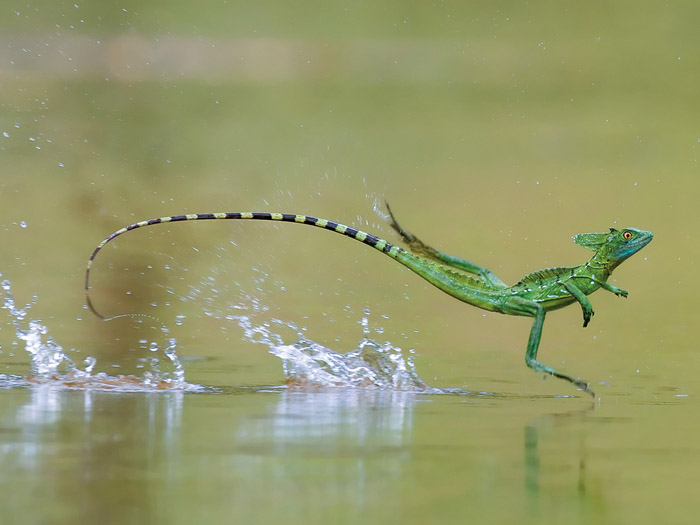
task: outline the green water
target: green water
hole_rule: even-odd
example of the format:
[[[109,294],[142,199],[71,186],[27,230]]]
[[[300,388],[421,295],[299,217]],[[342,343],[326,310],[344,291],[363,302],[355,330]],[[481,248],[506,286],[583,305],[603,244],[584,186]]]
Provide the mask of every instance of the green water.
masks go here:
[[[80,370],[93,361],[95,374],[173,377],[177,369],[163,352],[172,337],[188,383],[199,391],[111,391],[27,382],[36,369],[8,309],[0,310],[0,514],[3,523],[270,523],[549,523],[695,523],[700,468],[696,289],[700,135],[700,46],[696,5],[628,2],[542,5],[521,2],[304,4],[222,2],[210,5],[170,2],[99,4],[6,2],[0,25],[0,270],[28,321],[36,321]],[[597,313],[585,330],[576,306],[548,315],[539,356],[544,363],[590,380],[599,398],[594,402],[562,381],[544,380],[524,366],[529,320],[491,314],[460,304],[377,252],[338,235],[292,224],[173,224],[132,232],[105,248],[93,269],[93,300],[106,315],[140,311],[160,319],[126,317],[103,323],[84,309],[83,279],[86,259],[100,239],[128,222],[171,214],[216,211],[276,211],[325,216],[396,241],[382,213],[386,198],[404,226],[438,248],[488,267],[508,283],[546,266],[578,264],[590,255],[571,241],[572,234],[630,226],[654,231],[654,242],[617,269],[610,282],[631,292],[626,300],[600,290],[590,298]],[[281,359],[246,337],[235,316],[242,312],[260,326],[274,318],[297,326],[310,340],[337,353],[355,350],[364,336],[402,350],[424,382],[446,394],[364,389],[287,390]],[[279,328],[285,343],[298,337]]]
[[[209,521],[216,522],[307,522],[446,523],[472,519],[479,522],[522,523],[572,521],[576,523],[692,522],[699,468],[695,423],[681,417],[692,409],[692,401],[635,403],[623,398],[593,408],[589,402],[535,397],[422,396],[411,393],[355,391],[305,393],[236,391],[219,394],[117,394],[37,388],[5,391],[3,403],[15,406],[13,414],[3,409],[3,512],[15,523],[97,522],[132,523]]]

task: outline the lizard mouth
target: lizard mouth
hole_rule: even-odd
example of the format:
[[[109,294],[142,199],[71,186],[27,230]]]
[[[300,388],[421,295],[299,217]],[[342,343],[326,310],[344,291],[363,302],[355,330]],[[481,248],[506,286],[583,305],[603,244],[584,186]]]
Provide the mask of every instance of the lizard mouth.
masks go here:
[[[638,247],[640,249],[645,246],[650,242],[652,241],[653,237],[653,233],[651,232],[645,232],[646,235],[645,235],[634,241],[631,245],[631,246]]]

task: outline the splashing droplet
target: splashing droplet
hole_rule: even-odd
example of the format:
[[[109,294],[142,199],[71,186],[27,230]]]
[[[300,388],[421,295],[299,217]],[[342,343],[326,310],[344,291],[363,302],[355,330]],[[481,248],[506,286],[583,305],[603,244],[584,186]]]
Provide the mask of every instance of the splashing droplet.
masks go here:
[[[82,361],[83,369],[76,365],[67,352],[49,334],[48,328],[38,319],[31,319],[27,321],[28,311],[36,302],[36,298],[29,304],[22,308],[17,306],[11,289],[11,282],[6,279],[0,282],[3,297],[1,308],[7,311],[15,331],[17,340],[24,342],[25,349],[31,356],[31,373],[27,378],[4,376],[0,373],[0,387],[23,386],[29,383],[51,384],[63,388],[91,388],[121,391],[162,391],[171,390],[200,391],[209,390],[203,387],[185,382],[184,369],[175,352],[177,345],[175,338],[167,338],[167,346],[163,352],[168,359],[165,360],[155,352],[159,349],[158,343],[143,339],[139,342],[150,352],[147,366],[142,367],[144,375],[110,375],[104,372],[94,373],[97,359],[91,356],[87,357]],[[122,365],[108,362],[105,366],[117,369]],[[162,332],[167,335],[168,331],[166,327]]]
[[[369,332],[369,312],[366,308],[365,314],[359,323],[363,328],[364,336],[356,349],[346,353],[338,353],[306,337],[301,329],[293,323],[275,319],[256,326],[248,315],[226,316],[230,320],[236,320],[244,332],[244,338],[248,341],[268,346],[270,353],[282,359],[284,372],[288,386],[305,388],[342,387],[355,387],[409,391],[432,392],[442,392],[429,386],[419,377],[414,364],[414,353],[405,358],[401,349],[387,342],[379,343],[368,338]],[[297,339],[287,344],[277,329],[290,329]]]

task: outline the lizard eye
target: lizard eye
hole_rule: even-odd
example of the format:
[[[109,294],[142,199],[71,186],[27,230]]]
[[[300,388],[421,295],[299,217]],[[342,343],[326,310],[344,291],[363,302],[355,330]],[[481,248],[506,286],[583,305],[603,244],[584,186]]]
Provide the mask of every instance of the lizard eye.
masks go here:
[[[632,237],[632,233],[628,231],[627,231],[623,233],[623,238],[626,240],[630,240]]]

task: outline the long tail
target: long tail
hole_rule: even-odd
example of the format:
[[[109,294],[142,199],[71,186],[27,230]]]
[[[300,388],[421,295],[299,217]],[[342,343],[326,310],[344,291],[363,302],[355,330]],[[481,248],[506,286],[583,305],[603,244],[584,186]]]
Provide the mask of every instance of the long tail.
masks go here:
[[[401,254],[411,255],[403,249],[390,243],[383,239],[351,227],[332,221],[306,215],[262,212],[223,212],[221,213],[212,213],[190,214],[155,218],[134,223],[117,230],[100,242],[91,254],[87,263],[84,288],[86,296],[86,302],[89,309],[97,316],[104,319],[105,317],[96,310],[91,301],[89,293],[90,288],[89,281],[93,261],[105,245],[117,237],[132,230],[148,226],[181,221],[204,220],[265,220],[290,222],[314,226],[338,233],[360,241],[395,259]]]
[[[493,300],[494,290],[479,280],[439,263],[411,253],[376,236],[337,222],[306,215],[262,212],[222,212],[216,213],[190,214],[156,218],[138,222],[121,228],[110,235],[97,245],[88,260],[85,278],[85,290],[87,307],[97,316],[105,320],[105,317],[94,308],[89,295],[89,278],[93,262],[100,250],[113,239],[131,230],[152,225],[183,221],[224,219],[237,220],[265,220],[289,222],[314,226],[335,232],[357,240],[372,247],[397,261],[445,292],[460,300],[487,310],[498,309]]]

